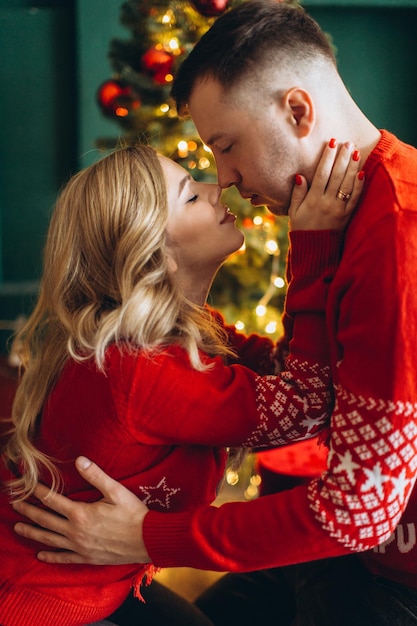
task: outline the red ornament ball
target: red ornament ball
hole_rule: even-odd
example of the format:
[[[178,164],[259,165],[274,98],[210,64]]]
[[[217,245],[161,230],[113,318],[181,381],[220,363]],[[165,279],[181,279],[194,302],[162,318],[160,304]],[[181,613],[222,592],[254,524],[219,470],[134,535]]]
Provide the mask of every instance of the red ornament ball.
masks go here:
[[[109,79],[100,86],[97,92],[97,101],[103,113],[108,116],[113,117],[124,117],[128,116],[130,112],[140,107],[141,101],[130,85],[119,79]]]
[[[227,10],[229,4],[229,0],[192,0],[191,5],[202,15],[206,17],[215,17],[219,16]]]
[[[170,74],[172,70],[174,62],[174,56],[159,46],[153,46],[142,56],[141,61],[143,69],[159,84],[164,84],[169,81],[165,80],[166,75]]]

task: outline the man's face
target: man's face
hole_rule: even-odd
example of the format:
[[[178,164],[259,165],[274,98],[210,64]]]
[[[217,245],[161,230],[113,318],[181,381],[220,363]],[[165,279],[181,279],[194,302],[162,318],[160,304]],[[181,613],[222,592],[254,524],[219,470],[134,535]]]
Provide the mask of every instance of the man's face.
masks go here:
[[[295,175],[303,166],[297,162],[297,144],[285,111],[279,103],[263,99],[262,94],[244,93],[251,88],[239,86],[233,90],[233,95],[224,92],[220,84],[211,77],[196,83],[189,101],[189,111],[203,142],[212,149],[217,167],[219,184],[223,189],[235,185],[243,198],[249,199],[253,205],[266,205],[276,215],[287,215]],[[259,106],[255,103],[258,97]]]

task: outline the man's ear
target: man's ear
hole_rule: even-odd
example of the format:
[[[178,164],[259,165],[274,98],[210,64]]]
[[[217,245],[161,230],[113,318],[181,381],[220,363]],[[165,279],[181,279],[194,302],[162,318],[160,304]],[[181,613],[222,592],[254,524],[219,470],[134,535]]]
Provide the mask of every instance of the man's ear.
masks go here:
[[[290,89],[285,93],[284,100],[284,104],[288,112],[290,122],[296,129],[297,134],[300,138],[308,136],[311,132],[315,124],[316,117],[314,103],[312,97],[309,92],[301,88],[295,87]]]

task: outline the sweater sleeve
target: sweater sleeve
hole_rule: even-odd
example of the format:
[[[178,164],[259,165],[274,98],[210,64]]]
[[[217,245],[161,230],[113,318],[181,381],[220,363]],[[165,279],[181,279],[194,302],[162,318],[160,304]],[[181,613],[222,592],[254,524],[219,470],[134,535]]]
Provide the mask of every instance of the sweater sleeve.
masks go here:
[[[225,366],[219,358],[212,360],[212,368],[202,372],[192,368],[186,354],[179,348],[170,354],[138,362],[133,380],[125,386],[125,404],[118,402],[121,412],[130,422],[129,427],[140,442],[149,445],[188,445],[269,447],[315,436],[327,424],[333,405],[330,380],[329,349],[325,326],[325,304],[328,287],[339,261],[342,235],[335,231],[301,232],[291,233],[291,244],[297,251],[298,265],[293,267],[293,277],[289,286],[286,305],[287,313],[294,318],[294,332],[286,370],[279,375],[260,376],[242,365]]]
[[[229,359],[228,364],[238,364],[243,365],[261,375],[277,373],[278,369],[275,356],[276,345],[271,339],[254,333],[247,335],[240,333],[232,326],[224,326],[227,332],[230,345],[236,352],[237,355],[236,359]]]
[[[338,312],[338,331],[339,349],[336,353],[337,367],[334,377],[336,400],[329,443],[328,472],[310,485],[309,494],[313,514],[323,530],[350,551],[366,551],[388,540],[397,527],[412,496],[417,474],[417,387],[416,383],[417,361],[416,333],[417,327],[417,293],[414,280],[410,283],[410,272],[417,262],[417,214],[415,210],[398,210],[373,223],[370,238],[350,250],[345,261],[360,271],[351,282],[349,293],[341,303]],[[405,554],[393,547],[387,558],[393,566],[397,558],[404,568]],[[390,191],[380,180],[379,187],[387,197]],[[381,194],[380,207],[385,202]]]
[[[238,364],[243,365],[248,368],[261,375],[277,373],[278,369],[275,357],[276,345],[272,339],[266,336],[262,336],[256,333],[252,333],[248,335],[238,331],[235,326],[226,324],[224,317],[218,310],[211,309],[211,313],[224,328],[227,335],[227,339],[230,346],[236,354],[236,358],[228,357],[227,365]]]

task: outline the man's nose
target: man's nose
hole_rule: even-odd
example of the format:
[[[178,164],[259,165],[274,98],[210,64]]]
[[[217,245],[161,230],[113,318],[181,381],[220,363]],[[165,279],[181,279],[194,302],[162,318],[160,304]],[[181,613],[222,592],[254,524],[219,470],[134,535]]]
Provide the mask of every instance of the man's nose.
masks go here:
[[[231,187],[240,183],[241,179],[239,172],[234,168],[226,166],[217,162],[217,166],[218,182],[221,188],[224,189]]]

